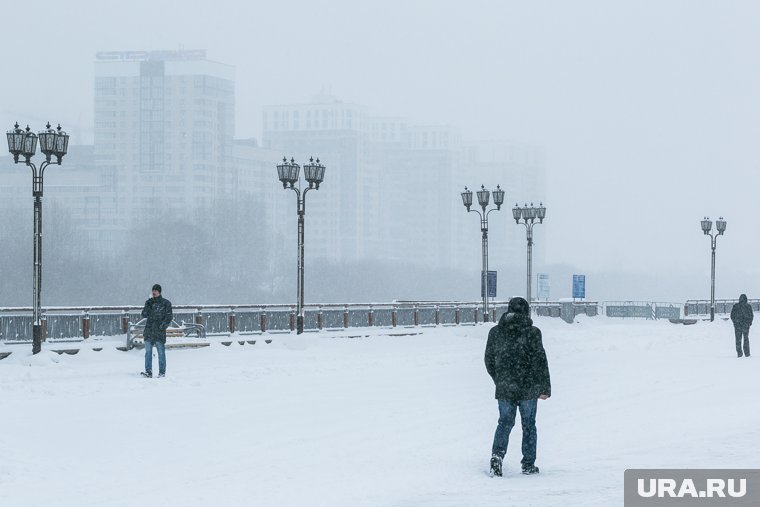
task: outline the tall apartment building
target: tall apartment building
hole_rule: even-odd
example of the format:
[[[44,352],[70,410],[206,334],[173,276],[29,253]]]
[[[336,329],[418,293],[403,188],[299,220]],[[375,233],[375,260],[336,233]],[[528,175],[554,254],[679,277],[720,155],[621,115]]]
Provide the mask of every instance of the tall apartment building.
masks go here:
[[[463,142],[458,130],[450,127],[413,125],[403,118],[371,115],[364,106],[342,102],[321,94],[308,103],[264,107],[263,142],[265,147],[303,161],[311,154],[319,155],[327,166],[325,181],[318,194],[309,199],[307,233],[319,236],[321,240],[308,242],[309,254],[334,259],[384,259],[444,268],[480,265],[480,229],[476,213],[466,214],[459,195],[466,185],[475,190],[482,184],[494,189],[497,183],[506,191],[507,200],[500,214],[492,214],[490,242],[494,266],[514,265],[524,258],[524,231],[515,225],[510,212],[515,200],[542,200],[544,196],[544,168],[540,149],[509,142]],[[539,245],[535,251],[538,264],[544,254]],[[294,224],[294,218],[287,213],[284,224]],[[290,208],[290,198],[281,200]]]
[[[368,115],[364,107],[349,103],[344,103],[327,96],[318,96],[309,104],[266,106],[263,112],[263,148],[280,152],[283,156],[294,157],[299,164],[307,162],[311,156],[318,157],[326,167],[324,182],[317,192],[309,194],[307,198],[307,242],[309,236],[320,237],[322,241],[308,241],[309,255],[338,261],[356,258],[365,246],[358,228],[367,202],[360,195],[360,190],[373,184],[373,175],[367,170]],[[282,196],[276,200],[282,225],[285,229],[295,222],[289,210],[295,210],[295,199],[291,196]]]
[[[118,227],[127,228],[146,219],[158,209],[178,212],[211,206],[215,199],[231,195],[235,190],[235,174],[230,164],[234,134],[234,67],[208,59],[204,50],[180,50],[176,51],[119,51],[97,53],[95,65],[95,161],[101,172],[104,184],[116,195],[113,207]]]
[[[542,201],[547,205],[547,219],[551,220],[552,204],[546,202],[546,187],[545,164],[542,150],[536,147],[505,140],[467,142],[462,148],[462,166],[468,168],[468,172],[459,174],[455,179],[458,202],[452,234],[461,240],[454,243],[454,257],[469,265],[475,262],[476,268],[481,255],[479,222],[474,213],[466,213],[458,194],[466,184],[474,191],[484,185],[493,191],[498,183],[505,192],[505,201],[501,211],[489,214],[489,270],[497,270],[499,274],[499,296],[524,295],[525,285],[524,275],[527,261],[525,226],[516,224],[513,218],[512,209],[518,202],[520,206],[533,202],[537,205]],[[536,273],[541,272],[545,257],[546,227],[536,226],[534,230],[533,269],[533,291],[536,292],[535,279]],[[506,278],[511,271],[512,279]]]

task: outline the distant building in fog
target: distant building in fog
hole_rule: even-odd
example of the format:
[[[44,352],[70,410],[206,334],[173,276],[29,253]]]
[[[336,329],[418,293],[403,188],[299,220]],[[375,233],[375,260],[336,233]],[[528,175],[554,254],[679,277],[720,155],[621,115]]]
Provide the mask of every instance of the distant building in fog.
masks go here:
[[[363,169],[367,164],[368,132],[368,113],[363,106],[337,101],[330,96],[316,96],[310,104],[265,106],[263,112],[263,147],[281,152],[283,156],[294,157],[300,165],[313,156],[319,157],[326,166],[325,179],[318,192],[307,197],[308,235],[322,238],[322,241],[309,241],[309,255],[328,258],[338,261],[355,258],[361,250],[357,227],[366,204],[359,196],[361,189],[373,183],[364,180],[368,175]],[[295,209],[290,206],[293,197],[288,196],[287,209]],[[279,197],[280,203],[286,198]]]
[[[232,153],[234,130],[234,67],[207,59],[204,50],[174,51],[119,51],[97,53],[95,66],[95,161],[106,183],[116,196],[114,208],[119,225],[129,227],[157,209],[180,212],[189,209],[210,207],[215,198],[227,196],[234,192],[234,175],[229,163]]]
[[[345,259],[384,259],[442,268],[460,267],[465,263],[478,263],[480,230],[475,213],[467,214],[461,202],[460,193],[467,184],[474,190],[482,183],[494,189],[498,182],[507,193],[500,217],[492,213],[491,240],[494,265],[522,261],[524,246],[524,232],[515,225],[510,212],[515,200],[542,200],[545,194],[544,167],[540,150],[507,142],[464,143],[458,129],[446,126],[419,126],[398,117],[372,116],[364,106],[342,102],[330,96],[317,95],[310,103],[266,106],[263,112],[263,146],[288,156],[294,155],[300,164],[312,155],[321,157],[328,169],[318,195],[309,196],[307,231],[322,240],[309,242],[310,255],[322,256],[337,261]],[[539,262],[543,251],[539,245],[537,256]]]

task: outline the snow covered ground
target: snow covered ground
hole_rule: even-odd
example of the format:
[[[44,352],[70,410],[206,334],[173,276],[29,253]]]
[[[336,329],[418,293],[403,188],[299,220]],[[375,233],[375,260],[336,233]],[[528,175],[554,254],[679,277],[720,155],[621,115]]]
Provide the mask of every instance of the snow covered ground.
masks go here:
[[[538,408],[540,476],[519,475],[519,419],[512,436],[503,478],[488,478],[487,467],[498,408],[482,360],[488,326],[417,329],[422,335],[388,336],[405,330],[352,330],[351,334],[371,335],[348,339],[343,332],[274,337],[272,344],[221,346],[168,352],[168,378],[142,379],[142,351],[84,350],[72,357],[47,351],[30,357],[30,345],[11,347],[16,352],[0,362],[0,504],[4,506],[348,506],[621,506],[625,468],[760,468],[760,358],[736,359],[730,322],[721,321],[685,326],[656,321],[626,321],[595,317],[569,325],[558,319],[536,318],[536,324],[542,328],[552,376],[553,396]]]

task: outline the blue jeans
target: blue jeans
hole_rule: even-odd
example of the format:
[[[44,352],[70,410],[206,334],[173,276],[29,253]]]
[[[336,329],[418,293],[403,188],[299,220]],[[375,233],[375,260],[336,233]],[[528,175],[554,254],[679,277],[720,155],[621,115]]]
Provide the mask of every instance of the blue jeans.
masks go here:
[[[153,357],[152,355],[153,347],[155,346],[158,353],[159,369],[159,374],[165,374],[166,368],[165,344],[159,341],[145,340],[145,372],[152,372],[152,361]]]
[[[741,328],[735,327],[736,350],[739,357],[741,357],[743,352],[745,356],[750,357],[749,332],[749,328]],[[743,339],[743,349],[742,346],[742,337]]]
[[[500,416],[494,438],[492,449],[492,454],[503,458],[506,453],[509,441],[509,436],[515,422],[516,413],[519,407],[523,434],[522,441],[522,465],[533,465],[536,459],[537,433],[535,422],[538,401],[537,399],[518,401],[513,401],[498,399],[498,404]]]

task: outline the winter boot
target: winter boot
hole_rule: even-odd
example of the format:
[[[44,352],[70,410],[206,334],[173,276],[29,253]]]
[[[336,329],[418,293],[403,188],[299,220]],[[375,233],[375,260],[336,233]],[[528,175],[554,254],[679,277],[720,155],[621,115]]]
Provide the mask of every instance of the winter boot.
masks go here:
[[[165,373],[159,373],[158,376],[158,378],[162,378],[165,377]]]
[[[499,456],[494,454],[491,458],[490,463],[490,476],[493,477],[493,476],[502,477],[502,458]]]
[[[522,467],[522,473],[526,475],[531,475],[540,473],[539,472],[539,468],[533,464],[523,464]]]
[[[141,372],[141,375],[144,377],[148,378],[152,378],[152,372],[150,371],[144,371],[146,372]]]

